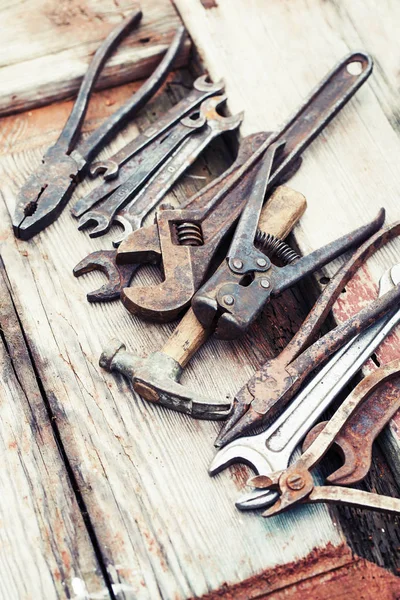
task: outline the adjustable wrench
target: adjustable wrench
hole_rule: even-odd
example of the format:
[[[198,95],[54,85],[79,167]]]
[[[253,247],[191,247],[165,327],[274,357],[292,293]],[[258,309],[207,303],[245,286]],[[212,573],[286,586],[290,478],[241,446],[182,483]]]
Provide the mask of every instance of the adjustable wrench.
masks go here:
[[[390,332],[400,321],[400,309],[393,309],[376,323],[353,339],[333,356],[318,373],[294,398],[291,403],[266,431],[256,435],[239,438],[231,442],[217,452],[209,468],[210,475],[214,475],[236,462],[245,463],[261,475],[267,475],[272,472],[286,469],[293,454],[298,445],[312,426]],[[246,510],[261,508],[275,502],[277,495],[268,491],[256,490],[239,498],[236,504],[239,509]],[[379,295],[383,295],[400,283],[400,263],[385,272],[381,279]]]

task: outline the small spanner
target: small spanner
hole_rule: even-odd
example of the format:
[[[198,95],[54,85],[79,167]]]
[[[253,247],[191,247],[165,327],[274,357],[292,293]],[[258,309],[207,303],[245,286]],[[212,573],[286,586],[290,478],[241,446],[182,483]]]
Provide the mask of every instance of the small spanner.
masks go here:
[[[89,302],[101,302],[119,299],[122,289],[128,286],[135,272],[141,265],[132,261],[126,264],[117,264],[116,259],[117,250],[100,250],[90,254],[77,264],[73,271],[76,277],[94,270],[99,270],[107,276],[108,281],[99,289],[89,293],[87,297]],[[260,143],[264,141],[268,134],[260,133],[248,136],[241,142],[237,157],[233,164],[222,174],[185,202],[185,206],[200,201],[207,202],[235,176],[237,171],[248,159]],[[157,233],[156,224],[145,228],[149,232],[153,231],[155,237]],[[224,125],[225,120],[219,123],[220,128]],[[197,137],[201,133],[195,133],[193,138]],[[191,142],[191,138],[185,143]],[[225,125],[229,127],[229,122]]]
[[[114,155],[107,159],[93,163],[90,168],[90,174],[94,176],[102,173],[105,180],[113,179],[117,177],[120,167],[130,160],[136,153],[148,145],[155,139],[196,108],[205,100],[211,96],[222,93],[224,89],[224,83],[221,81],[214,83],[209,81],[207,75],[202,75],[196,79],[193,85],[193,89],[190,94],[181,100],[164,114],[157,119],[156,123],[152,124],[148,127],[139,135],[126,145]]]
[[[275,421],[263,432],[256,435],[238,438],[228,444],[217,452],[209,468],[210,475],[214,475],[231,465],[239,462],[247,465],[260,475],[266,475],[279,470],[286,469],[294,452],[305,435],[380,344],[400,321],[400,311],[397,307],[387,314],[365,331],[361,333],[335,354],[313,378],[294,398],[291,403]],[[260,509],[276,501],[276,493],[258,489],[240,497],[236,503],[237,507],[243,510]],[[385,272],[380,281],[379,295],[381,296],[400,284],[400,263]],[[347,461],[347,456],[345,451],[345,464]]]
[[[201,115],[194,119],[186,117],[179,122],[170,132],[166,134],[166,137],[159,146],[147,154],[140,164],[137,169],[109,198],[96,208],[84,214],[79,220],[78,229],[82,229],[92,224],[96,224],[93,230],[89,233],[90,237],[97,237],[105,234],[110,228],[115,215],[134,195],[167,159],[180,145],[183,141],[195,131],[200,129],[205,126],[206,120],[204,116]]]

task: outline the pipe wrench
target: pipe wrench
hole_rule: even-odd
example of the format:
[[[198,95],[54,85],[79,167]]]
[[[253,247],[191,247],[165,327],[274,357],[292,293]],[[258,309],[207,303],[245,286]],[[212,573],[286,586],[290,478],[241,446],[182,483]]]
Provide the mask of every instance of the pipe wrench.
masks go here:
[[[172,43],[163,59],[152,75],[130,99],[105,121],[87,138],[76,144],[86,112],[92,90],[108,56],[128,32],[139,23],[142,15],[141,11],[136,11],[113,30],[98,49],[84,77],[72,111],[56,143],[47,150],[38,169],[28,179],[19,192],[13,220],[14,234],[21,239],[27,240],[45,228],[57,218],[70,198],[79,180],[83,178],[90,162],[107,141],[111,139],[124,122],[140,109],[161,86],[171,69],[185,38],[185,28],[179,27]]]
[[[358,335],[334,355],[316,375],[310,380],[294,398],[291,403],[269,427],[261,433],[236,439],[226,445],[217,452],[209,468],[210,475],[214,475],[231,465],[237,463],[244,463],[253,469],[257,474],[268,476],[269,473],[286,469],[296,449],[307,433],[337,396],[341,392],[385,338],[400,321],[400,310],[395,308],[366,330]],[[353,460],[354,450],[351,443],[344,445],[337,439],[343,450],[344,466],[328,479],[331,483],[357,483],[369,469],[368,459],[365,460],[361,468],[366,469],[361,474],[360,463]],[[236,503],[237,507],[243,510],[260,509],[274,502],[277,496],[274,492],[257,489],[240,497]],[[379,295],[382,296],[400,284],[400,263],[386,271],[380,280]],[[367,434],[365,457],[375,436],[375,432]],[[386,404],[386,413],[390,419],[391,413]],[[310,441],[316,438],[312,429]],[[379,425],[382,426],[382,418],[378,418]]]
[[[297,504],[321,503],[346,504],[383,512],[387,512],[395,514],[400,513],[400,499],[340,486],[315,486],[311,471],[322,459],[329,449],[335,442],[337,436],[347,424],[356,410],[364,411],[364,404],[371,395],[377,393],[384,384],[393,380],[399,380],[400,366],[400,359],[379,368],[370,375],[362,380],[344,401],[316,438],[299,458],[286,469],[273,472],[268,475],[259,475],[252,478],[249,483],[258,489],[276,491],[279,495],[273,504],[263,513],[263,517],[269,517],[285,511]]]
[[[236,177],[209,202],[203,205],[193,206],[189,209],[164,210],[157,213],[157,234],[154,238],[154,229],[147,238],[145,230],[135,232],[126,238],[118,249],[117,262],[121,264],[137,262],[147,262],[150,257],[162,263],[164,282],[153,287],[143,287],[135,286],[124,289],[121,298],[128,311],[145,318],[164,321],[173,319],[190,303],[193,296],[202,283],[215,253],[225,235],[229,232],[243,209],[249,189],[243,194],[237,194],[239,201],[234,204],[231,199],[227,203],[227,197],[234,187],[238,186],[246,173],[258,168],[261,157],[272,142],[285,140],[284,150],[276,157],[267,188],[272,189],[300,165],[300,156],[302,152],[332,119],[368,77],[371,72],[372,64],[370,57],[362,53],[355,53],[348,56],[330,73],[296,113],[281,129],[278,133],[266,140],[238,172]],[[355,62],[361,65],[361,74],[352,76],[350,65]]]
[[[93,176],[103,172],[104,179],[103,183],[96,187],[86,196],[78,200],[70,211],[75,217],[79,217],[96,204],[108,197],[135,172],[139,163],[143,158],[143,149],[152,150],[162,141],[162,135],[172,128],[176,123],[193,111],[209,97],[222,93],[224,88],[223,82],[212,83],[207,81],[207,76],[203,75],[194,81],[193,88],[190,94],[168,110],[165,114],[158,118],[156,123],[151,125],[113,156],[101,162],[91,163],[90,172]]]

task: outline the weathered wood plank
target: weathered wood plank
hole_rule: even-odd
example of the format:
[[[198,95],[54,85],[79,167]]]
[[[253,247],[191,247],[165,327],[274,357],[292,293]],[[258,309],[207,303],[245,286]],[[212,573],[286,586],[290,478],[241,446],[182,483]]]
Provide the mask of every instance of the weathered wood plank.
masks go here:
[[[94,306],[85,301],[86,290],[99,286],[102,276],[94,273],[79,281],[71,276],[72,267],[89,252],[106,246],[106,239],[93,240],[76,229],[76,223],[66,210],[52,226],[28,243],[14,239],[6,206],[12,211],[17,189],[39,158],[50,138],[57,135],[57,126],[68,107],[68,103],[4,119],[2,125],[14,135],[16,152],[1,157],[1,165],[8,178],[2,178],[1,238],[3,242],[3,258],[19,307],[22,323],[70,461],[90,515],[113,582],[123,585],[124,598],[189,598],[216,589],[226,582],[233,584],[270,568],[307,556],[312,549],[344,543],[342,534],[325,507],[302,508],[286,516],[267,521],[254,514],[239,514],[233,503],[246,484],[246,468],[237,467],[212,480],[208,477],[207,468],[214,453],[213,444],[218,424],[196,421],[143,402],[130,392],[125,379],[100,371],[97,363],[102,348],[113,335],[125,340],[132,351],[145,355],[162,346],[174,326],[144,323],[127,313],[120,302]],[[184,374],[183,383],[222,401],[241,386],[259,363],[272,354],[271,339],[283,346],[303,316],[292,294],[286,294],[281,304],[276,304],[263,316],[273,325],[267,333],[263,324],[254,327],[247,337],[233,345],[211,340],[195,357]],[[224,147],[219,143],[194,170],[170,195],[168,200],[185,197],[229,161]],[[107,111],[106,101],[115,102],[114,109],[134,85],[97,94],[92,104],[89,125]],[[166,95],[160,95],[141,116],[140,126],[166,108],[169,97],[180,93],[170,80]],[[154,281],[155,269],[144,269],[139,282]],[[93,183],[85,181],[76,194],[85,194]],[[40,123],[47,119],[49,134],[40,133]],[[122,142],[127,131],[115,141],[113,152]]]
[[[136,7],[130,0],[61,0],[55,3],[44,0],[19,1],[9,3],[4,1],[0,5],[0,16],[2,24],[2,46],[0,50],[0,115],[13,113],[63,99],[76,93],[92,56],[102,41],[111,30]],[[99,89],[147,77],[158,63],[170,42],[179,23],[179,19],[169,0],[145,0],[140,3],[143,14],[142,23],[124,41],[108,62],[98,81]],[[188,39],[180,55],[177,66],[186,65],[190,44]]]
[[[0,319],[1,329],[0,352],[0,413],[1,431],[0,446],[1,466],[0,479],[2,491],[0,505],[0,568],[1,572],[0,599],[39,599],[48,600],[70,598],[100,597],[106,599],[109,595],[73,490],[53,433],[53,429],[36,378],[4,277],[4,268],[0,264]]]

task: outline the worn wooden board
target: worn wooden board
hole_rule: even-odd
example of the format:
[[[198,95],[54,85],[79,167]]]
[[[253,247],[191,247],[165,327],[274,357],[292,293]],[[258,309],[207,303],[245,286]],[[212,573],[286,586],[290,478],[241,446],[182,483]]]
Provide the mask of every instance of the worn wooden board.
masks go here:
[[[141,23],[122,43],[117,51],[112,55],[98,81],[98,87],[103,88],[147,77],[158,63],[170,42],[179,23],[179,19],[169,0],[145,0],[139,3],[128,0],[38,0],[8,2],[4,0],[0,3],[2,42],[0,53],[0,115],[12,113],[57,101],[75,94],[92,56],[104,38],[119,22],[140,5],[143,15]],[[181,66],[187,62],[190,43],[188,39],[176,65]]]
[[[91,250],[104,247],[105,239],[92,240],[76,228],[76,223],[66,210],[52,226],[28,243],[14,240],[8,210],[12,210],[17,189],[39,159],[44,149],[56,136],[69,107],[66,103],[3,119],[4,143],[8,150],[1,157],[2,179],[1,229],[2,255],[25,333],[69,460],[100,545],[106,568],[113,583],[120,586],[117,598],[186,598],[201,595],[226,583],[233,584],[265,570],[307,556],[315,547],[324,548],[329,542],[338,547],[344,540],[340,528],[325,507],[302,508],[286,516],[267,521],[254,514],[239,514],[234,506],[234,500],[244,489],[247,473],[242,466],[211,480],[206,471],[214,452],[213,446],[218,424],[196,421],[143,402],[131,392],[124,378],[102,372],[97,363],[102,348],[111,336],[117,336],[125,340],[132,351],[144,354],[161,347],[174,325],[145,324],[128,314],[120,303],[94,306],[86,303],[85,292],[99,286],[102,276],[93,274],[76,281],[71,274],[73,266]],[[290,293],[281,305],[275,305],[265,317],[273,326],[268,333],[263,325],[254,328],[246,338],[234,344],[211,341],[190,364],[183,379],[185,383],[222,401],[239,388],[262,360],[271,355],[271,339],[282,347],[303,315]],[[223,146],[217,145],[169,198],[182,197],[192,191],[229,161]],[[132,92],[134,85],[96,94],[88,119],[89,127]],[[177,88],[171,80],[166,93],[150,105],[139,121],[143,125],[166,108],[169,96],[176,96]],[[154,281],[154,273],[148,269],[140,276],[143,282]],[[76,194],[85,194],[92,184],[85,181]],[[112,149],[116,149],[129,132],[119,136]],[[13,141],[13,153],[9,152],[10,135]],[[46,133],[40,126],[47,121]]]
[[[0,412],[1,432],[0,445],[1,465],[0,540],[1,552],[0,556],[1,572],[0,599],[38,599],[49,600],[65,598],[110,597],[72,486],[54,434],[53,427],[40,391],[10,294],[6,284],[4,269],[0,264],[0,320],[1,328],[0,351]]]
[[[400,80],[399,64],[400,58],[397,24],[400,19],[400,4],[392,0],[384,0],[378,4],[370,0],[323,2],[316,0],[255,2],[220,0],[209,4],[195,0],[173,0],[190,33],[200,56],[213,78],[225,77],[229,108],[232,114],[244,109],[245,117],[241,135],[264,129],[271,130],[288,117],[323,76],[348,52],[360,49],[368,51],[375,61],[374,73],[353,99],[305,153],[302,167],[290,183],[306,195],[308,210],[295,230],[296,242],[302,252],[306,253],[351,230],[375,215],[381,205],[387,209],[387,222],[399,221],[398,176],[400,164],[399,106],[398,91]],[[377,253],[362,271],[334,312],[338,320],[360,308],[376,295],[376,283],[385,269],[399,261],[400,241],[396,240]],[[400,477],[400,415],[396,415],[385,433],[385,450],[393,468]],[[383,363],[400,356],[400,329],[378,351],[379,360]],[[334,272],[341,261],[336,261],[323,272],[328,276]]]

